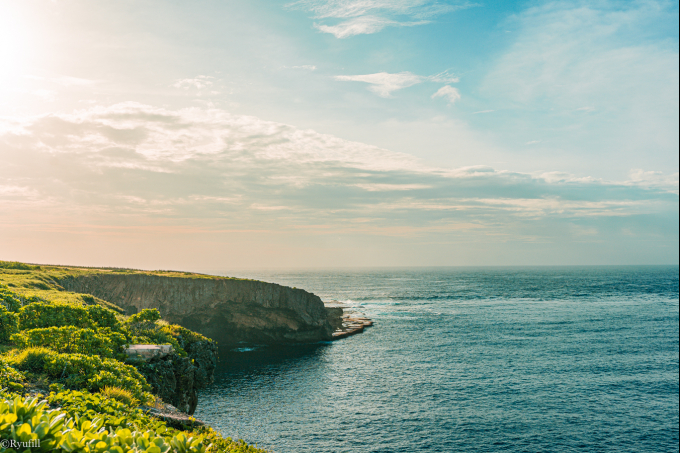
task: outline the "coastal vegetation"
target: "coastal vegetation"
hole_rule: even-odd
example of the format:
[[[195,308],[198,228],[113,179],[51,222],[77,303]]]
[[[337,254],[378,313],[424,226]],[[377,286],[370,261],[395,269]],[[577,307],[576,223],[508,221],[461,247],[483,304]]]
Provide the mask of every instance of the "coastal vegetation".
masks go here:
[[[67,276],[103,272],[143,272],[130,270],[73,268],[61,266],[44,266],[0,261],[0,439],[15,440],[15,444],[0,445],[0,451],[110,452],[193,453],[225,452],[254,453],[264,451],[243,442],[226,438],[189,416],[170,419],[159,415],[170,401],[163,401],[181,390],[179,383],[169,390],[169,382],[176,378],[172,373],[183,373],[191,376],[191,385],[196,389],[212,381],[205,355],[215,361],[216,349],[213,341],[184,327],[164,322],[156,309],[145,309],[131,316],[125,316],[121,307],[91,295],[65,291],[58,281]],[[172,345],[173,354],[154,362],[129,357],[124,351],[129,344]],[[209,278],[192,274],[163,271],[154,274],[181,276],[185,278]]]

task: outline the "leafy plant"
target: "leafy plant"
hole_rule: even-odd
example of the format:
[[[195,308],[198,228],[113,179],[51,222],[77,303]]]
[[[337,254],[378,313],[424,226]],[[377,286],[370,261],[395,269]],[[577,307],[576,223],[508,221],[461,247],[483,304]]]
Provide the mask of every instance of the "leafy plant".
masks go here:
[[[126,337],[118,332],[113,332],[108,328],[103,328],[96,331],[90,328],[82,329],[72,326],[64,326],[62,327],[53,327],[25,330],[11,336],[11,341],[21,348],[42,346],[63,353],[77,353],[95,355],[111,358],[122,352],[123,346],[127,341]]]
[[[49,327],[72,326],[83,328],[107,327],[112,328],[117,327],[119,323],[116,317],[116,313],[109,309],[96,305],[78,305],[69,303],[57,302],[37,302],[26,305],[19,310],[19,325],[21,330]]]
[[[14,292],[10,290],[7,285],[0,284],[0,305],[4,306],[8,311],[17,312],[23,304],[20,296]]]
[[[7,388],[11,390],[16,391],[21,390],[23,387],[22,383],[25,381],[25,376],[20,372],[7,364],[2,360],[0,360],[0,388]]]
[[[127,365],[113,359],[77,354],[58,353],[43,347],[32,347],[24,350],[8,360],[10,365],[21,371],[29,371],[35,373],[44,373],[55,382],[62,383],[66,388],[79,389],[85,388],[91,391],[97,391],[108,386],[115,386],[123,388],[131,392],[133,396],[141,401],[149,399],[146,393],[151,389],[145,379],[133,366]]]
[[[190,353],[193,345],[197,343],[206,342],[212,342],[214,341],[196,332],[195,332],[178,325],[171,324],[167,325],[164,325],[160,327],[161,332],[175,339],[180,347],[186,352]]]
[[[161,320],[161,313],[156,309],[142,309],[140,312],[130,316],[125,323],[128,328],[133,334],[138,335],[145,331],[155,329],[157,321]]]
[[[13,334],[18,331],[18,326],[17,317],[16,313],[7,310],[4,305],[0,304],[0,342],[4,343],[8,341]]]
[[[121,427],[105,429],[103,420],[97,417],[91,420],[80,417],[68,417],[68,413],[62,410],[48,410],[46,401],[40,401],[36,398],[26,399],[18,396],[12,400],[0,401],[0,435],[2,439],[28,443],[34,441],[30,451],[53,452],[70,452],[101,453],[105,452],[188,453],[205,453],[210,445],[204,445],[202,437],[194,437],[179,433],[166,439],[151,430],[141,431]],[[4,450],[10,452],[18,451],[11,447]]]

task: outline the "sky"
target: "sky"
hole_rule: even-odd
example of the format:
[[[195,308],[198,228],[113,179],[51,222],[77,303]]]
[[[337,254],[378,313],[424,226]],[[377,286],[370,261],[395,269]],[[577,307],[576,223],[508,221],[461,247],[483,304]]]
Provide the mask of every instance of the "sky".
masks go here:
[[[40,263],[209,271],[243,269],[435,266],[678,264],[678,108],[679,102],[678,1],[542,1],[492,2],[409,0],[144,0],[0,0],[0,259]]]

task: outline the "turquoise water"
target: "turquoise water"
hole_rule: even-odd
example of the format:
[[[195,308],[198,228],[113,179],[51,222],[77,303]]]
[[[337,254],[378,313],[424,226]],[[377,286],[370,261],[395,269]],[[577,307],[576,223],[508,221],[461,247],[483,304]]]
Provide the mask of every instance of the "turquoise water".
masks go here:
[[[247,273],[238,275],[304,288],[322,297],[346,302],[375,320],[376,326],[359,335],[333,343],[279,348],[244,344],[236,350],[223,352],[215,385],[201,393],[196,416],[230,437],[241,438],[278,453],[464,452],[678,452],[678,266],[668,267],[510,268],[452,268],[319,272]]]

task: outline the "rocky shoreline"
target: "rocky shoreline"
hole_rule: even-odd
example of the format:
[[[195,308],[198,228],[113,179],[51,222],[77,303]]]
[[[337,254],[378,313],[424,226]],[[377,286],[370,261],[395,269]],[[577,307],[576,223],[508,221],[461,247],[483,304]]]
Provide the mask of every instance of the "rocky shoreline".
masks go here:
[[[343,310],[340,320],[332,334],[332,340],[337,340],[351,336],[363,332],[365,329],[374,325],[374,321],[357,312],[350,306],[337,301],[331,301],[327,302],[324,302],[325,307],[330,310],[337,309]]]

